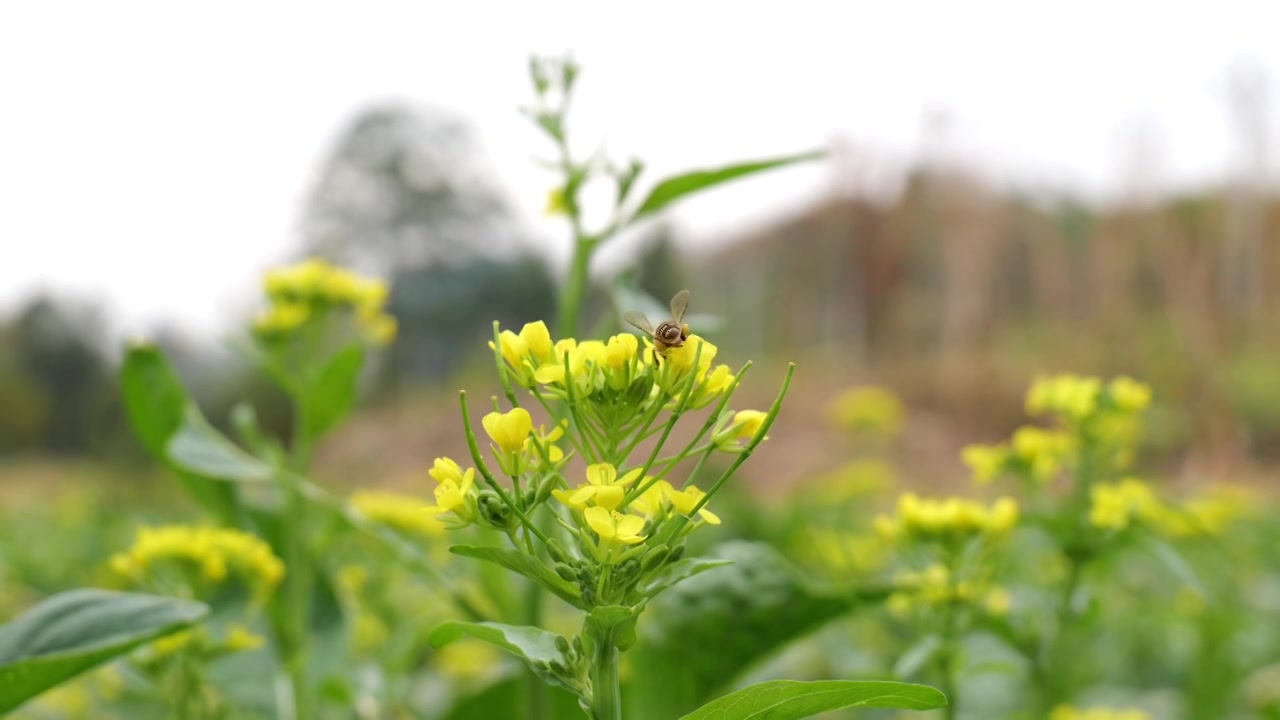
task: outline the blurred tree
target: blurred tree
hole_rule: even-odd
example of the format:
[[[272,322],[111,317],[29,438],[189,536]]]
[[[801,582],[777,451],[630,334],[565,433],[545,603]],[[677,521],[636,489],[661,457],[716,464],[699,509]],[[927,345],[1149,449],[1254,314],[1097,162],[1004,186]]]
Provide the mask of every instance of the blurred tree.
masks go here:
[[[365,111],[344,133],[315,186],[304,217],[302,231],[308,253],[385,274],[395,269],[428,267],[480,255],[507,257],[525,238],[524,231],[509,203],[503,198],[468,125],[440,110],[418,111],[402,106],[386,106]]]
[[[40,421],[39,444],[51,452],[69,454],[83,453],[91,449],[113,391],[113,384],[105,352],[104,322],[100,311],[88,305],[39,297],[29,302],[18,314],[7,334],[12,366],[17,382],[29,381],[28,389],[10,388],[5,394],[16,404],[0,403],[9,422],[33,436]]]
[[[399,337],[385,360],[386,381],[435,379],[449,373],[469,354],[484,348],[495,318],[509,326],[553,316],[555,295],[544,262],[528,253],[529,233],[503,195],[468,125],[440,110],[418,111],[400,105],[374,108],[360,115],[340,139],[312,194],[302,225],[306,252],[391,278],[393,289],[388,309],[400,322]]]

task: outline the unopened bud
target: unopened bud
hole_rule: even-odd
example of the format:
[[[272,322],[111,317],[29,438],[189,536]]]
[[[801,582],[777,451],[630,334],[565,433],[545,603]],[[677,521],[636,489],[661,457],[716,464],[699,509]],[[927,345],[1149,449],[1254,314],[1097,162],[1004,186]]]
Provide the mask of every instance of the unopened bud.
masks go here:
[[[655,570],[661,566],[672,554],[668,547],[664,545],[659,545],[651,550],[644,558],[642,562],[642,570],[647,573]]]

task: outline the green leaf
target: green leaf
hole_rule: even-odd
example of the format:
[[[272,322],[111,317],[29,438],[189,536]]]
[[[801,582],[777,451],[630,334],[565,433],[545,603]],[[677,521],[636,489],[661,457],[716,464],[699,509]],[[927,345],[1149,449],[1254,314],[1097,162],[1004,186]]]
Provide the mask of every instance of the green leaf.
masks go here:
[[[710,187],[721,184],[757,173],[816,159],[823,157],[823,152],[810,152],[778,158],[742,163],[711,170],[693,171],[661,181],[653,188],[632,217],[634,221],[657,212],[678,199]]]
[[[201,603],[147,595],[84,589],[62,593],[49,598],[0,629],[0,714],[6,713],[44,691],[147,642],[190,627],[207,615],[208,607]]]
[[[686,579],[652,600],[639,629],[642,638],[630,652],[633,671],[631,691],[624,695],[628,715],[637,717],[674,718],[691,711],[732,687],[736,677],[794,640],[851,611],[856,604],[844,589],[827,594],[807,587],[790,564],[776,550],[764,543],[738,541],[722,544],[708,554],[709,558],[735,561],[730,565]]]
[[[438,648],[464,637],[471,637],[496,646],[524,660],[531,670],[547,683],[571,690],[559,681],[551,671],[553,663],[563,668],[568,668],[568,661],[557,645],[562,643],[567,647],[568,641],[561,636],[534,626],[517,626],[488,622],[473,623],[452,621],[433,629],[428,638],[433,647]]]
[[[611,643],[620,650],[625,651],[635,644],[636,638],[636,622],[644,606],[631,607],[612,605],[592,608],[585,619],[586,633],[593,643]]]
[[[946,707],[946,697],[936,689],[926,686],[892,682],[836,681],[805,682],[786,680],[775,680],[754,685],[722,697],[685,716],[681,720],[791,720],[811,717],[820,713],[851,707],[869,707],[925,710]]]
[[[206,421],[194,405],[188,405],[181,424],[167,443],[166,452],[168,459],[181,470],[211,479],[238,482],[261,482],[270,480],[275,471],[272,467],[242,450]]]
[[[644,595],[651,598],[666,590],[677,583],[694,576],[713,569],[733,564],[734,560],[705,558],[686,558],[665,567],[643,590]]]
[[[355,404],[358,394],[358,381],[365,357],[364,348],[357,343],[338,351],[315,375],[306,386],[303,402],[305,413],[303,420],[307,438],[315,439],[330,430],[347,415]]]
[[[203,507],[224,522],[234,523],[238,510],[236,488],[225,483],[178,468],[169,458],[166,451],[169,441],[182,424],[192,403],[176,374],[161,352],[152,345],[141,344],[129,347],[120,372],[120,381],[123,404],[136,435],[152,456],[170,468],[190,495]]]
[[[572,605],[585,610],[579,590],[534,558],[512,549],[484,546],[457,545],[450,548],[451,553],[492,562],[525,576]]]
[[[546,664],[554,660],[563,663],[565,659],[555,640],[560,636],[537,627],[529,626],[518,626],[488,622],[475,623],[452,621],[441,625],[430,633],[429,639],[433,647],[438,648],[464,637],[473,637],[501,648],[527,661]]]

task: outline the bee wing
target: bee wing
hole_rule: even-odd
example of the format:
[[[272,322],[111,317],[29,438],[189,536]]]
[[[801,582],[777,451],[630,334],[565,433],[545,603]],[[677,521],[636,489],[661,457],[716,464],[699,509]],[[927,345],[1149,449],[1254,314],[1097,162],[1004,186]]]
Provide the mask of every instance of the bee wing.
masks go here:
[[[653,326],[644,314],[636,311],[628,311],[623,316],[625,321],[645,333],[652,336],[655,332]]]
[[[682,323],[690,298],[690,291],[686,289],[679,292],[672,298],[671,305],[672,319],[674,323],[678,325]]]

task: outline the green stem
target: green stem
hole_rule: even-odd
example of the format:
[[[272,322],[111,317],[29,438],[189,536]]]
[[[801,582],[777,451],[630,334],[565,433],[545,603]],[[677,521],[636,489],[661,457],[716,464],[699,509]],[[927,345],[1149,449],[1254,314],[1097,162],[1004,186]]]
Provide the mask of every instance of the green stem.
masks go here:
[[[568,276],[561,292],[559,306],[559,318],[557,333],[560,337],[568,338],[576,336],[583,301],[589,280],[590,261],[596,245],[595,240],[578,235],[575,239],[574,250]]]
[[[526,668],[524,672],[523,681],[526,699],[524,716],[525,720],[544,720],[547,716],[547,710],[548,698],[545,683],[530,670]],[[527,582],[524,591],[524,623],[529,626],[540,627],[541,616],[542,594],[541,588],[533,582]]]
[[[619,652],[611,638],[603,638],[595,650],[591,669],[592,693],[592,720],[622,720],[619,669]]]

